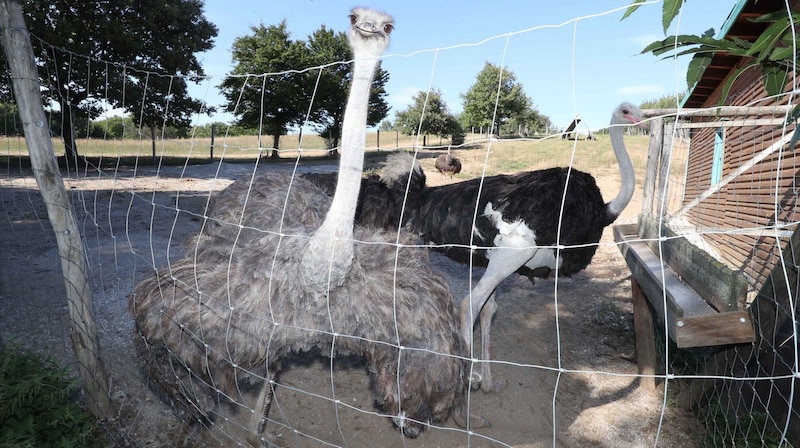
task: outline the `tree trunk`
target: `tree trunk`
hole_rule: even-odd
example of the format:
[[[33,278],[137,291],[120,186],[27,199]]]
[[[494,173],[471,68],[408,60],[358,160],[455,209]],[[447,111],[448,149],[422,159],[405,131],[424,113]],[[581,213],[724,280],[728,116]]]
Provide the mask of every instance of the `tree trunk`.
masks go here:
[[[279,146],[280,134],[276,133],[273,137],[273,144],[271,153],[270,158],[273,159],[278,159],[279,157]]]
[[[152,157],[153,163],[155,166],[156,162],[156,136],[155,132],[156,132],[155,128],[153,125],[149,125],[150,133],[151,137]]]
[[[74,123],[72,107],[66,99],[62,100],[60,105],[62,114],[61,131],[65,149],[65,158],[68,167],[78,168],[78,154],[75,140]]]
[[[48,217],[56,237],[63,278],[65,283],[68,309],[71,320],[71,338],[78,362],[78,369],[82,379],[88,408],[96,418],[103,420],[113,417],[108,385],[107,373],[102,360],[93,312],[92,294],[89,286],[84,246],[73,208],[58,167],[43,106],[40,84],[30,39],[24,20],[21,6],[14,1],[0,0],[0,28],[2,32],[2,44],[11,74],[11,78],[29,152],[34,175],[46,206]],[[71,139],[65,141],[75,142]]]

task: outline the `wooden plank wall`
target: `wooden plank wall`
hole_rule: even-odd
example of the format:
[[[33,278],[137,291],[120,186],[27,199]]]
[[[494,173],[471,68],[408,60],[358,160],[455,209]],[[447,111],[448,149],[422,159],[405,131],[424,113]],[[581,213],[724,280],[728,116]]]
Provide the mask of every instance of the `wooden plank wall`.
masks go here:
[[[768,228],[763,236],[756,234],[756,229],[769,227],[779,223],[791,223],[800,220],[797,197],[800,186],[800,151],[792,151],[784,147],[754,166],[688,212],[687,216],[696,226],[726,229],[754,229],[747,234],[707,234],[706,238],[732,267],[743,271],[749,279],[751,291],[758,291],[778,260],[779,255],[788,238],[783,238],[778,244]],[[781,126],[747,126],[726,128],[722,177],[727,176],[795,127],[791,125],[785,129]],[[686,179],[684,203],[689,203],[710,186],[715,128],[693,129]],[[737,79],[725,104],[735,106],[747,105],[764,106],[786,104],[786,97],[778,101],[760,99],[766,96],[761,83],[760,70],[748,70]],[[705,108],[719,105],[719,90],[706,101]],[[693,121],[714,121],[720,118],[696,117]],[[772,118],[751,116],[736,119]],[[789,232],[795,227],[788,227]]]

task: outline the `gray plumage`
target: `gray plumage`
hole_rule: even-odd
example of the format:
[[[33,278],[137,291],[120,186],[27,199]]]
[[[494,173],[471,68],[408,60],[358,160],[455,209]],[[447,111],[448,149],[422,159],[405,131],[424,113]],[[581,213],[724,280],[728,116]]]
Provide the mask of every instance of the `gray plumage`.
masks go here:
[[[395,246],[396,234],[357,226],[354,239],[372,244],[356,244],[352,269],[342,286],[332,287],[327,295],[326,277],[318,278],[316,288],[297,283],[305,268],[296,262],[313,232],[330,204],[330,198],[309,182],[295,178],[287,199],[288,175],[272,173],[253,182],[243,223],[258,223],[258,228],[239,228],[238,224],[245,196],[238,187],[251,184],[248,178],[237,182],[214,198],[216,203],[227,206],[213,209],[213,218],[193,243],[189,255],[159,272],[157,277],[140,282],[131,295],[131,307],[141,336],[136,344],[151,377],[193,418],[203,421],[214,407],[214,388],[236,401],[240,386],[274,374],[280,369],[280,359],[287,353],[319,348],[324,353],[345,353],[365,356],[377,402],[409,436],[416,436],[427,422],[444,421],[454,409],[463,414],[467,366],[465,346],[459,331],[458,318],[445,280],[431,271],[425,249]],[[189,366],[195,377],[191,378],[183,365]],[[280,229],[284,201],[287,205]],[[214,385],[203,390],[202,384]]]
[[[250,443],[259,446],[272,397],[272,388],[265,380],[274,381],[285,354],[319,349],[326,354],[356,354],[365,357],[375,400],[405,434],[414,438],[430,422],[440,422],[452,414],[461,425],[465,424],[466,350],[446,280],[431,271],[426,250],[398,245],[411,243],[383,230],[353,226],[363,155],[366,100],[378,54],[385,49],[393,24],[389,16],[359,7],[351,13],[350,41],[356,55],[354,74],[343,126],[343,147],[336,190],[332,198],[307,180],[280,173],[261,173],[239,180],[213,197],[201,233],[190,242],[186,256],[135,286],[128,303],[137,329],[136,347],[146,371],[164,393],[190,417],[205,423],[221,400],[243,402],[254,410]],[[262,391],[254,402],[245,392],[254,389]],[[476,419],[473,428],[487,423]]]

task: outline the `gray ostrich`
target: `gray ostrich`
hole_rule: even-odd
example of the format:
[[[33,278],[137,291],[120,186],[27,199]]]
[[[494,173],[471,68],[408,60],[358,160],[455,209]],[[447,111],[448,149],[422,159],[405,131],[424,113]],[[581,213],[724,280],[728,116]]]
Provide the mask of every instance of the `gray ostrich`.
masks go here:
[[[362,355],[366,362],[375,400],[405,436],[415,437],[430,423],[443,421],[452,415],[461,426],[481,427],[489,423],[480,418],[468,419],[465,405],[468,362],[457,315],[445,279],[431,271],[426,250],[396,244],[408,242],[382,230],[353,226],[361,178],[368,97],[374,69],[394,27],[391,16],[357,7],[351,11],[348,38],[356,60],[343,124],[342,151],[336,189],[333,199],[306,180],[275,173],[252,182],[238,181],[215,197],[214,212],[184,258],[158,271],[156,276],[136,285],[128,302],[137,328],[136,347],[145,369],[160,389],[185,413],[199,423],[208,424],[217,406],[228,401],[243,403],[253,410],[249,443],[261,447],[273,392],[272,387],[285,354],[318,349],[333,356],[339,353]],[[257,223],[258,229],[225,223]],[[259,391],[253,401],[251,390]]]

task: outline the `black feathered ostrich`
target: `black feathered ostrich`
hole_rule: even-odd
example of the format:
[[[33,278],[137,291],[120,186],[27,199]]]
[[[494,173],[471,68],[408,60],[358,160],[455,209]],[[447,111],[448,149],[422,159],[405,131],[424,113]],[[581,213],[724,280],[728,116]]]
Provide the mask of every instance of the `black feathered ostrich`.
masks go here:
[[[491,321],[496,308],[495,289],[502,280],[515,272],[532,277],[546,277],[555,269],[560,276],[568,276],[583,270],[591,262],[604,228],[612,223],[629,203],[635,187],[635,177],[631,161],[624,146],[622,125],[641,124],[641,110],[629,103],[623,103],[613,111],[609,134],[621,173],[621,191],[612,201],[605,203],[593,177],[587,173],[567,168],[553,168],[510,175],[499,175],[441,186],[420,188],[420,182],[424,183],[424,174],[414,171],[409,176],[410,156],[387,160],[387,167],[393,179],[415,179],[408,190],[408,201],[402,202],[406,188],[394,188],[392,194],[374,195],[360,203],[356,220],[366,226],[381,226],[397,229],[400,212],[404,206],[404,222],[426,242],[434,244],[449,257],[460,262],[488,266],[485,274],[471,292],[461,303],[461,326],[467,343],[471,346],[473,324],[480,313],[483,359],[489,360]],[[482,363],[481,388],[486,392],[502,390],[507,383],[492,378],[490,364]],[[383,177],[363,179],[362,185],[380,185]],[[382,199],[391,196],[393,201]],[[473,252],[467,247],[477,247]]]
[[[437,157],[434,166],[442,175],[448,176],[452,180],[453,176],[461,172],[462,166],[460,159],[452,155],[448,147],[448,152]]]
[[[571,168],[553,168],[510,175],[499,175],[425,189],[420,200],[421,207],[409,217],[411,226],[426,242],[443,246],[442,250],[451,258],[470,263],[470,247],[479,247],[472,254],[473,263],[486,265],[486,272],[470,293],[461,301],[461,327],[467,342],[471,347],[473,325],[480,314],[483,359],[489,361],[491,321],[496,310],[495,289],[502,280],[515,272],[534,277],[546,277],[553,269],[561,276],[569,276],[585,268],[591,261],[605,227],[611,224],[628,204],[635,189],[635,176],[632,164],[624,145],[622,125],[641,124],[642,115],[639,108],[629,103],[622,103],[613,113],[609,133],[621,176],[621,190],[614,199],[605,203],[594,179],[590,174]],[[502,390],[506,385],[505,380],[493,380],[489,362],[483,362],[481,388],[486,392]]]
[[[198,423],[210,424],[222,398],[243,403],[253,412],[246,429],[250,445],[261,447],[272,396],[272,383],[281,369],[281,360],[289,353],[318,349],[333,356],[342,353],[364,356],[376,402],[406,436],[415,437],[431,423],[454,417],[459,424],[466,425],[467,359],[459,319],[445,279],[431,270],[426,249],[412,247],[408,240],[381,229],[353,226],[361,180],[368,100],[373,73],[394,26],[391,16],[370,9],[354,8],[348,38],[356,59],[343,125],[342,154],[333,198],[308,181],[285,173],[269,173],[240,179],[213,197],[208,220],[186,256],[139,283],[128,299],[137,332],[134,343],[146,371],[162,391]],[[489,424],[483,418],[470,419],[473,428]],[[374,244],[354,244],[359,240]]]

